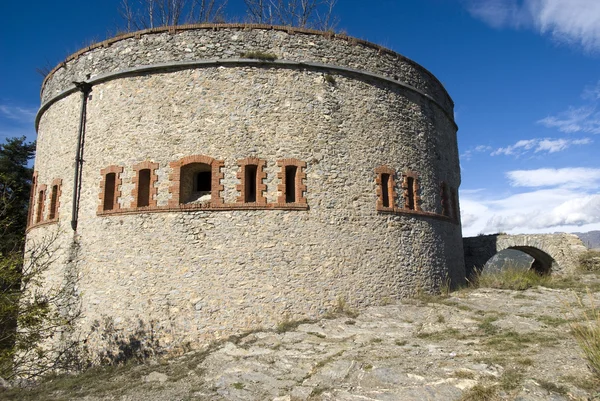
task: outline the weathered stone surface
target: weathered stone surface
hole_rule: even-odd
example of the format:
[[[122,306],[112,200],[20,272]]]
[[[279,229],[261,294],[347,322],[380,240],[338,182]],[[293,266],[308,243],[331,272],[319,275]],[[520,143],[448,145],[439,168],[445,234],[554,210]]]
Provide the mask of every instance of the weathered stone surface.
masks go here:
[[[244,330],[273,326],[286,319],[317,318],[343,300],[349,305],[360,308],[412,295],[421,290],[436,291],[449,280],[458,284],[465,278],[460,224],[442,214],[441,181],[456,189],[460,184],[456,130],[446,92],[430,74],[414,63],[347,40],[330,40],[321,35],[293,34],[279,30],[231,28],[142,35],[96,48],[66,63],[49,78],[42,97],[47,101],[75,81],[136,66],[172,61],[233,56],[250,49],[276,54],[280,60],[306,60],[333,64],[386,75],[421,89],[428,97],[396,83],[358,74],[334,73],[335,85],[327,81],[324,69],[247,63],[168,70],[114,78],[94,85],[87,99],[84,152],[77,233],[71,231],[74,165],[82,98],[77,92],[51,103],[40,116],[35,167],[40,185],[59,178],[63,181],[58,223],[32,227],[27,240],[40,240],[47,234],[59,229],[59,251],[48,281],[60,285],[67,270],[76,280],[73,293],[80,299],[82,316],[74,336],[83,336],[95,362],[112,357],[124,343],[170,350],[187,349]],[[269,204],[276,204],[281,194],[278,160],[293,158],[304,162],[307,208],[301,210],[247,209],[144,212],[136,209],[127,214],[99,214],[102,170],[112,165],[121,168],[118,204],[122,209],[132,207],[135,166],[146,161],[158,164],[155,187],[157,208],[166,208],[171,200],[172,163],[191,155],[203,155],[223,162],[220,196],[228,206],[238,202],[239,160],[253,156],[265,161],[264,197]],[[377,212],[376,168],[384,164],[395,170],[396,207],[404,204],[401,174],[410,171],[418,173],[420,208],[430,214]]]

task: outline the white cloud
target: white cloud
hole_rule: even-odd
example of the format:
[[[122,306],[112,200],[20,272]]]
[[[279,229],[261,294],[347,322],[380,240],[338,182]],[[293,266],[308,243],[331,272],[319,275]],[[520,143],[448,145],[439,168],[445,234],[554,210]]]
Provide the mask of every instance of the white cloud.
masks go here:
[[[535,153],[543,152],[548,153],[554,153],[565,150],[574,145],[583,145],[592,143],[592,140],[588,138],[576,139],[578,140],[567,139],[535,138],[537,139],[524,140],[520,140],[514,144],[503,148],[499,148],[490,153],[491,156],[495,156],[502,155],[519,157],[531,151]]]
[[[0,104],[0,117],[1,117],[15,121],[25,124],[33,124],[34,119],[36,114],[36,110],[31,108],[27,108],[2,104]]]
[[[585,87],[582,96],[583,99],[589,100],[593,101],[600,100],[600,81],[599,81],[593,86],[589,86]]]
[[[516,0],[487,0],[481,1],[473,0],[468,3],[468,11],[475,17],[482,20],[495,28],[500,28],[504,26],[509,26],[517,28],[529,24],[531,19],[527,9],[519,5]]]
[[[600,1],[594,0],[466,0],[469,12],[475,17],[482,20],[492,26],[498,28],[507,26],[513,28],[532,27],[542,34],[550,34],[554,40],[562,43],[575,44],[590,52],[600,51]]]
[[[507,172],[506,175],[512,187],[528,187],[532,188],[543,187],[569,188],[573,189],[578,188],[592,188],[597,187],[600,183],[600,169],[588,168],[563,168],[559,169],[545,168],[533,170],[516,170]]]
[[[479,145],[474,148],[469,149],[464,152],[464,153],[460,154],[460,158],[464,160],[471,160],[472,157],[474,153],[478,153],[487,152],[493,149],[492,147],[483,145]]]
[[[600,229],[600,194],[585,194],[578,190],[561,188],[563,189],[543,189],[526,192],[492,200],[461,193],[461,218],[463,218],[463,236],[473,236],[483,233],[487,234],[500,232],[515,233],[536,233],[559,232],[586,231]]]
[[[580,226],[588,224],[600,223],[600,195],[587,195],[589,196],[577,197],[567,200],[552,207],[535,208],[535,209],[507,214],[506,211],[495,215],[488,219],[486,224],[485,231],[490,232],[507,232],[515,230],[533,229],[537,230],[550,229],[557,232],[557,228],[565,225],[576,226]],[[533,194],[540,195],[538,192]]]
[[[549,116],[537,122],[549,128],[557,128],[560,132],[571,133],[582,132],[596,134],[600,134],[600,112],[597,112],[593,106],[583,106],[577,108],[571,107],[566,111],[560,113],[556,116]]]
[[[504,196],[490,196],[488,191],[476,190],[460,190],[461,216],[463,220],[463,236],[472,236],[482,233],[506,232],[511,234],[522,233],[538,233],[562,231],[586,231],[600,228],[600,194],[598,190],[600,183],[600,168],[574,168],[523,170],[508,171],[506,175],[512,187],[524,191]]]
[[[502,155],[514,155],[521,154],[528,150],[531,150],[536,144],[537,140],[533,139],[531,140],[520,140],[513,145],[503,148],[499,148],[494,151],[490,154],[491,156]]]

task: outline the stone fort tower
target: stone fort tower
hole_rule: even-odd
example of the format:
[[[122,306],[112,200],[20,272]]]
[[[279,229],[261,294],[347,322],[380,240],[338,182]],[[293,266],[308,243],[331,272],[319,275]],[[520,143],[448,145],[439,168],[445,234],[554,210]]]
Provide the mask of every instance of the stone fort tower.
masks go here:
[[[107,327],[125,336],[135,332],[152,331],[153,338],[165,347],[199,343],[249,329],[272,326],[285,319],[316,318],[343,300],[355,308],[411,295],[421,289],[434,292],[447,282],[461,283],[465,273],[457,191],[460,181],[453,103],[440,82],[422,66],[385,48],[343,35],[283,27],[258,25],[192,25],[147,30],[116,37],[81,50],[59,65],[44,79],[41,106],[36,121],[38,137],[28,236],[30,243],[55,235],[58,249],[46,285],[53,286],[75,276],[73,288],[82,308],[77,330],[88,337],[88,347],[99,352],[107,346],[99,333]]]

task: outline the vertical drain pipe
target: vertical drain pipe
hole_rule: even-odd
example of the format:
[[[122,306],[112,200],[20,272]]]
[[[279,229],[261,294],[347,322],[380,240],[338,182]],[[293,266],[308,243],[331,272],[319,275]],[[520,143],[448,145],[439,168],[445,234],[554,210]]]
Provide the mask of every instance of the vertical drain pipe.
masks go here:
[[[75,232],[77,228],[79,204],[81,191],[81,181],[83,162],[83,152],[85,137],[87,99],[92,87],[89,83],[83,82],[73,82],[74,85],[80,90],[82,95],[81,97],[82,101],[81,106],[79,126],[75,162],[75,167],[73,193],[72,217],[71,226]]]

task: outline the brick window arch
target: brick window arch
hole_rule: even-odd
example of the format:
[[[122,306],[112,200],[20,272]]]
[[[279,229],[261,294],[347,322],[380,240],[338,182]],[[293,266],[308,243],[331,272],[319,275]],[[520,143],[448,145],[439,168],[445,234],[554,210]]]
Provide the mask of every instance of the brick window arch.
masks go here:
[[[169,190],[171,194],[171,199],[169,199],[169,207],[177,207],[183,204],[194,204],[206,202],[205,197],[209,195],[208,202],[211,206],[223,205],[223,200],[220,195],[224,188],[221,182],[224,176],[220,169],[225,165],[223,161],[216,160],[210,157],[202,155],[191,155],[170,163],[172,171],[169,177],[171,184]]]
[[[404,205],[404,209],[412,210],[417,211],[421,211],[420,202],[421,204],[421,199],[419,195],[419,189],[418,174],[413,171],[409,171],[403,174],[403,180],[402,185],[403,191]]]
[[[397,195],[395,188],[395,171],[389,167],[384,165],[376,168],[375,171],[376,175],[377,193],[377,197],[376,210],[385,211],[393,211],[396,203]]]
[[[278,200],[278,204],[295,204],[304,205],[308,203],[305,196],[306,186],[304,183],[306,178],[306,174],[305,170],[306,166],[306,162],[296,159],[290,158],[277,161],[277,165],[282,169],[277,175],[281,183],[276,187],[280,193]]]
[[[58,213],[60,206],[61,187],[62,183],[62,179],[54,179],[51,185],[50,206],[48,220],[58,220]]]
[[[113,165],[101,170],[102,179],[100,186],[100,193],[99,197],[100,201],[98,212],[103,213],[101,212],[115,211],[120,209],[118,200],[121,195],[121,182],[122,184],[121,174],[123,171],[123,167],[114,165]]]
[[[43,185],[39,185],[38,190],[37,196],[36,217],[35,222],[36,224],[42,222],[44,219],[45,200],[46,194],[46,186],[44,183]]]
[[[237,177],[241,182],[235,187],[240,194],[237,199],[237,203],[254,203],[260,205],[266,205],[266,199],[264,196],[264,191],[266,191],[266,185],[263,181],[266,177],[266,173],[264,169],[267,161],[256,158],[249,157],[244,159],[238,160],[238,165],[240,169],[237,174]]]
[[[132,180],[134,187],[132,191],[133,201],[131,207],[135,208],[142,207],[157,207],[157,202],[156,197],[158,190],[155,186],[158,178],[156,171],[159,167],[159,164],[148,161],[144,161],[133,166],[135,173],[135,175]]]

